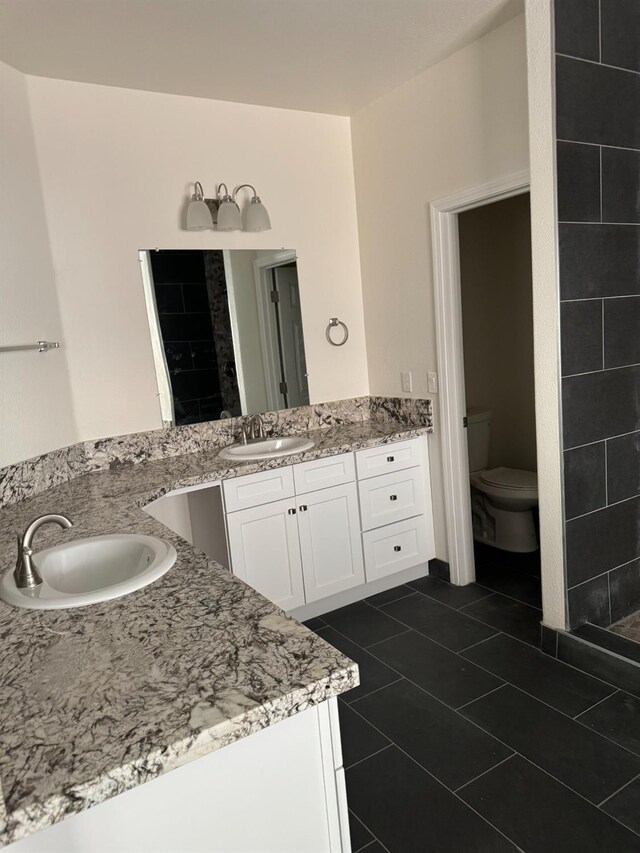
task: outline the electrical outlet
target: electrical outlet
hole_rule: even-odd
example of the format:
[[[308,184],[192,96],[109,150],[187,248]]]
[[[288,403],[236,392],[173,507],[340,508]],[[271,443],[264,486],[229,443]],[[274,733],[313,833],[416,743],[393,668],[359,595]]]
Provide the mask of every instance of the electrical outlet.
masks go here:
[[[412,376],[411,371],[401,371],[401,383],[402,391],[406,393],[412,393]]]
[[[429,372],[427,375],[428,381],[428,391],[431,393],[438,393],[438,382],[437,373],[433,372]]]

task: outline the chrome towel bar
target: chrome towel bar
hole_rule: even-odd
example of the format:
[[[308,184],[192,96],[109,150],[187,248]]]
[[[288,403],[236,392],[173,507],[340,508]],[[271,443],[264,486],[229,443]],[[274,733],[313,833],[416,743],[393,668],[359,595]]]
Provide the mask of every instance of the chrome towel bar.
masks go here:
[[[7,346],[0,346],[0,352],[20,351],[27,350],[36,350],[39,352],[44,352],[51,349],[56,349],[60,347],[59,342],[53,342],[41,340],[31,344]]]

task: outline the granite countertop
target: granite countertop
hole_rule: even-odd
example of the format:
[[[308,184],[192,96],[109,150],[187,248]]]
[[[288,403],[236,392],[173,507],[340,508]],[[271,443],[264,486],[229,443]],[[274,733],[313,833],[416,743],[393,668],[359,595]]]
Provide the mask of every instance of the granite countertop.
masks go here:
[[[116,532],[134,532],[160,536],[175,545],[179,557],[172,569],[155,583],[125,597],[84,608],[47,611],[13,609],[0,600],[0,673],[2,720],[0,732],[0,847],[221,747],[358,685],[357,666],[254,590],[144,512],[142,506],[172,490],[430,433],[431,427],[366,421],[304,433],[316,443],[311,451],[277,460],[234,464],[220,459],[216,450],[116,467],[79,477],[0,511],[0,574],[12,569],[15,559],[15,532],[41,513],[58,511],[76,522],[69,532],[50,526],[38,531],[37,550],[71,539]]]

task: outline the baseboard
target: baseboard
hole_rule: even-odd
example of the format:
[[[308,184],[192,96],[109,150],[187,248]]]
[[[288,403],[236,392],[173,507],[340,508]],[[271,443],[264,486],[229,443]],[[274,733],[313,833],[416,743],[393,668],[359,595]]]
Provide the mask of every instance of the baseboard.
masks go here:
[[[640,663],[623,656],[611,649],[580,636],[575,633],[561,631],[557,633],[557,659],[598,678],[616,687],[640,698]]]
[[[336,594],[291,610],[287,614],[300,621],[305,621],[356,602],[368,597],[393,588],[425,576],[430,573],[431,565],[434,561],[427,563],[422,563],[405,570],[375,581],[357,586]]]
[[[429,560],[428,566],[429,570],[428,574],[444,581],[451,582],[451,576],[449,563],[437,558]]]

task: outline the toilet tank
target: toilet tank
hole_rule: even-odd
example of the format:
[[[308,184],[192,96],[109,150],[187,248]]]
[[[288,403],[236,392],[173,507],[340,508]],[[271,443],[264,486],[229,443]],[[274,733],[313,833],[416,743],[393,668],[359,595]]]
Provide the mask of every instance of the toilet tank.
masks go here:
[[[491,412],[478,409],[469,409],[467,416],[467,440],[470,472],[482,471],[488,467],[489,457]]]

